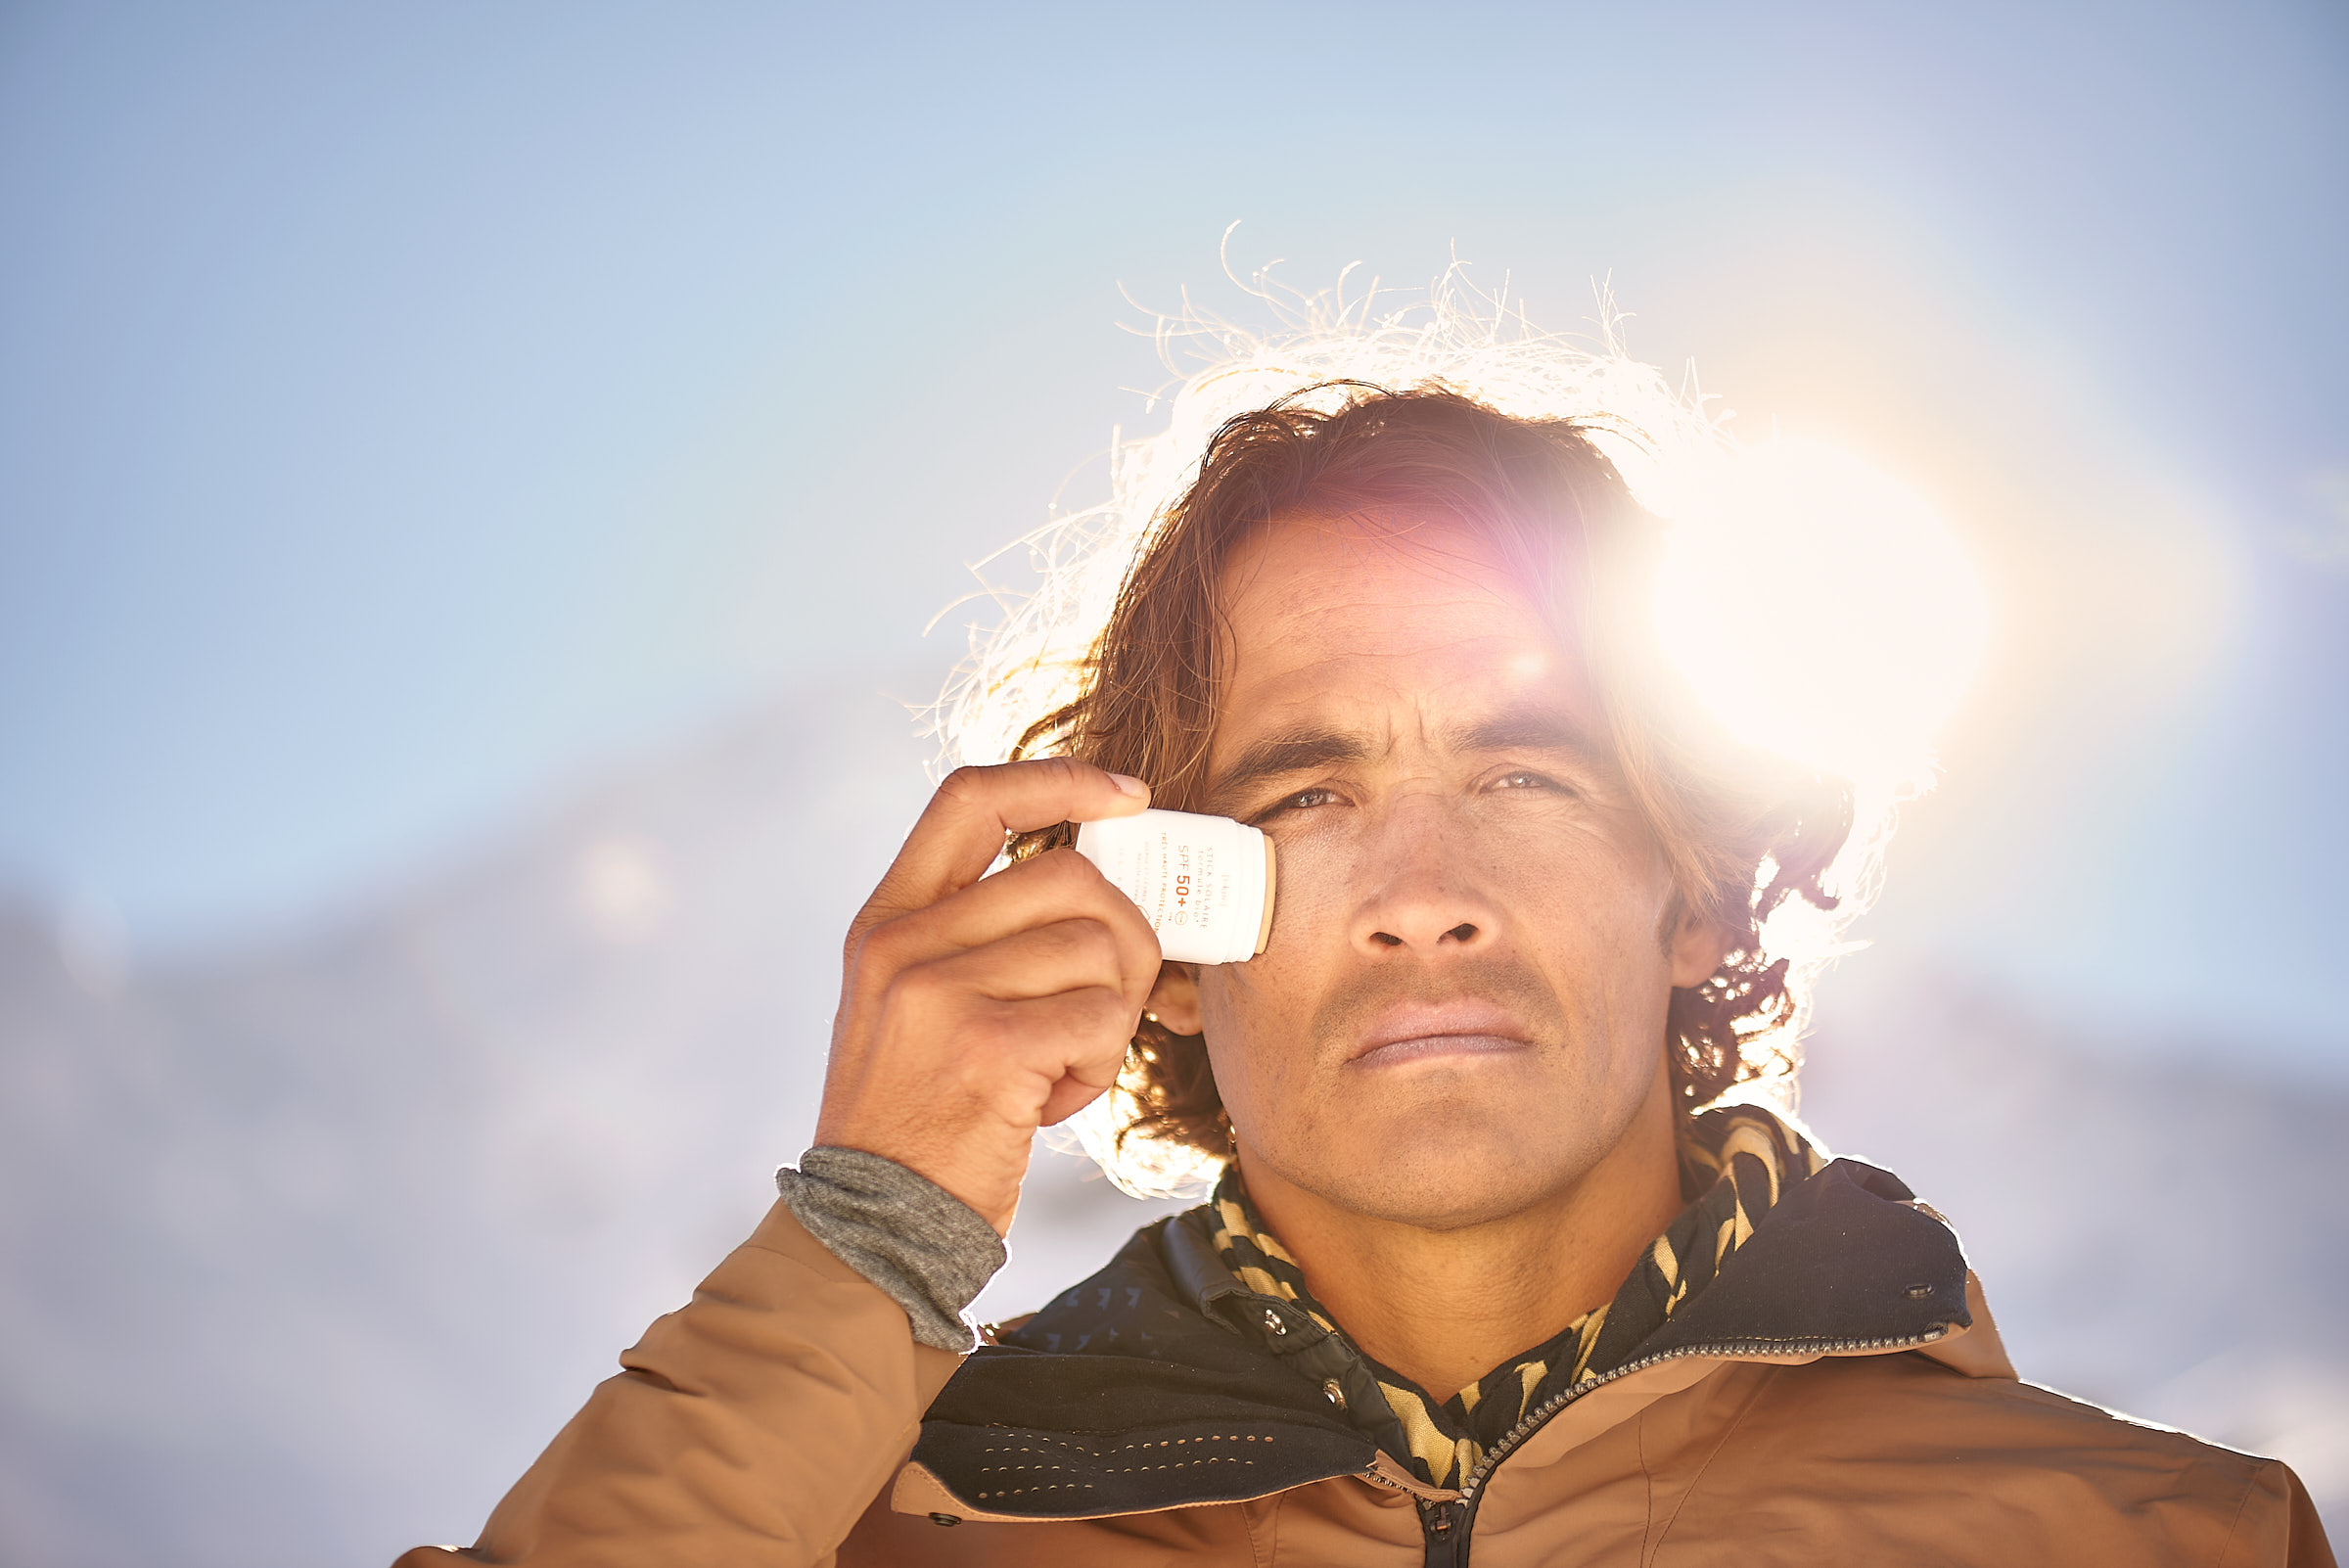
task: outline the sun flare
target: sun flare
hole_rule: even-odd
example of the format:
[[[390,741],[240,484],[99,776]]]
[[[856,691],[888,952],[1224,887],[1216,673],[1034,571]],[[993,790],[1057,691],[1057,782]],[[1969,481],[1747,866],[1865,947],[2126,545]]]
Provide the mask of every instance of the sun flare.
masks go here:
[[[1665,649],[1700,701],[1734,736],[1814,767],[1861,780],[1913,788],[1931,775],[1934,737],[1968,686],[1984,653],[1989,617],[1983,581],[1959,540],[1927,500],[1909,485],[1844,450],[1816,441],[1781,439],[1727,459],[1678,509],[1657,583],[1656,617]]]

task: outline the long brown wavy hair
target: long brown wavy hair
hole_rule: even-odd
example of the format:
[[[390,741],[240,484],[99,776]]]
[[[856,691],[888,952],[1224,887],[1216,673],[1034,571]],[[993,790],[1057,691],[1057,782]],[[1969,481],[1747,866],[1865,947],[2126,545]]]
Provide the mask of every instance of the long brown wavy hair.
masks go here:
[[[1669,861],[1679,912],[1688,910],[1729,934],[1729,952],[1706,982],[1672,992],[1665,1042],[1678,1100],[1692,1112],[1741,1082],[1792,1074],[1807,975],[1764,951],[1761,923],[1791,897],[1834,907],[1821,879],[1853,831],[1853,794],[1845,781],[1802,772],[1727,740],[1679,691],[1653,642],[1650,557],[1659,530],[1581,421],[1511,416],[1440,384],[1396,391],[1359,383],[1326,383],[1227,420],[1213,436],[1192,479],[1146,533],[1082,670],[1075,698],[1026,726],[1013,755],[1067,755],[1151,781],[1157,806],[1195,809],[1220,704],[1223,568],[1246,538],[1283,515],[1383,513],[1452,518],[1488,536],[1590,677],[1615,761]],[[1119,1085],[1126,1116],[1117,1144],[1139,1138],[1223,1156],[1230,1131],[1202,1038],[1142,1022]],[[1015,857],[1068,841],[1065,827],[1019,838]]]

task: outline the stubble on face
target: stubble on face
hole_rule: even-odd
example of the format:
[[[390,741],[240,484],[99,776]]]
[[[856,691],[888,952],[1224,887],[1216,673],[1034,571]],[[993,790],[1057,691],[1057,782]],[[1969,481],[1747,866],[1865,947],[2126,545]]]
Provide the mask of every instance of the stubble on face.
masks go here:
[[[1472,1060],[1451,1073],[1431,1065],[1417,1068],[1406,1082],[1378,1086],[1350,1082],[1379,1071],[1356,1065],[1352,1054],[1379,1017],[1401,1004],[1439,1007],[1462,995],[1504,1007],[1528,1038],[1521,1049],[1538,1058],[1566,1056],[1573,1035],[1555,989],[1530,965],[1508,954],[1469,963],[1443,977],[1401,967],[1361,969],[1342,977],[1312,1010],[1301,1052],[1311,1089],[1288,1098],[1290,1111],[1265,1130],[1260,1158],[1280,1167],[1292,1182],[1361,1213],[1439,1229],[1474,1222],[1518,1206],[1524,1198],[1516,1121],[1498,1102],[1493,1062]],[[1527,1083],[1524,1089],[1546,1097],[1555,1084]],[[1347,1116],[1356,1119],[1352,1129],[1327,1124]],[[1378,1147],[1360,1149],[1364,1136],[1376,1138]],[[1355,1149],[1371,1157],[1346,1158]]]
[[[1572,970],[1554,978],[1524,957],[1497,954],[1433,972],[1416,966],[1339,966],[1327,988],[1311,996],[1292,970],[1248,977],[1228,972],[1202,987],[1203,1018],[1212,1061],[1250,1172],[1270,1171],[1286,1183],[1355,1214],[1441,1232],[1503,1220],[1556,1196],[1601,1163],[1667,1089],[1661,1047],[1664,1009]],[[1366,1065],[1360,1049],[1378,1018],[1400,1006],[1447,1007],[1464,999],[1503,1009],[1521,1042],[1514,1049],[1395,1065]],[[1630,962],[1655,951],[1643,931]]]

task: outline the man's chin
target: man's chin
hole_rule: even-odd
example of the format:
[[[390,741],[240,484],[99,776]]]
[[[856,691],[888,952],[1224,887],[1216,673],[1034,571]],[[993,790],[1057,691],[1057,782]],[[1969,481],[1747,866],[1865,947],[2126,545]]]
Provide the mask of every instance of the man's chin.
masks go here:
[[[1572,1183],[1590,1162],[1558,1136],[1554,1125],[1539,1133],[1501,1121],[1465,1128],[1444,1117],[1431,1124],[1399,1130],[1337,1154],[1279,1161],[1281,1176],[1338,1208],[1372,1219],[1433,1230],[1452,1230],[1503,1221],[1539,1205]]]

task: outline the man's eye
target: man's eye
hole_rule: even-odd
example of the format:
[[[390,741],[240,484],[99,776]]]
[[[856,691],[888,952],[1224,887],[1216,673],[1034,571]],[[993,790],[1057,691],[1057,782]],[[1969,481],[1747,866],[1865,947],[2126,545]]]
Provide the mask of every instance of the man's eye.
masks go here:
[[[1495,781],[1493,787],[1497,789],[1529,789],[1558,791],[1564,787],[1547,776],[1526,770],[1517,770],[1502,775]]]
[[[1276,802],[1272,808],[1272,813],[1311,808],[1329,804],[1336,799],[1334,792],[1328,789],[1316,787],[1299,792]]]

